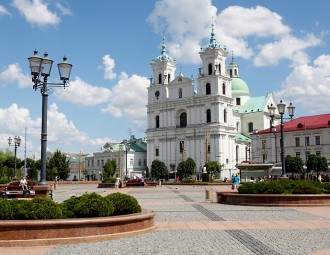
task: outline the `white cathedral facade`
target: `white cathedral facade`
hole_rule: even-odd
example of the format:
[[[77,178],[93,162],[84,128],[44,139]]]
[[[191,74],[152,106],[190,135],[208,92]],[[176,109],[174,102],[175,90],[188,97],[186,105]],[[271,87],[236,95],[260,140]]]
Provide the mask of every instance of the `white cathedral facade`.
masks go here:
[[[252,97],[246,83],[240,78],[237,66],[232,56],[230,64],[226,65],[227,53],[226,49],[216,42],[213,26],[209,44],[202,46],[199,53],[202,63],[198,70],[198,75],[197,79],[185,77],[181,72],[176,76],[176,60],[167,55],[165,41],[163,41],[161,55],[152,60],[151,64],[153,73],[148,90],[147,117],[147,165],[150,169],[153,160],[157,159],[165,163],[170,171],[175,171],[179,163],[189,157],[196,161],[196,173],[201,172],[205,163],[209,161],[217,161],[223,166],[220,178],[229,177],[238,171],[235,164],[250,160],[251,143],[250,134],[258,130],[262,130],[270,127],[270,119],[267,106],[271,104],[276,105],[276,101],[272,93],[268,93],[266,96]]]

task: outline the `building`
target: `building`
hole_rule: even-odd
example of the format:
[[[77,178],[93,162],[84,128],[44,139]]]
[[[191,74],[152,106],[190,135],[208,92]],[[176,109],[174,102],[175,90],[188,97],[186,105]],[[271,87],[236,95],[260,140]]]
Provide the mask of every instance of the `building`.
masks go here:
[[[252,97],[244,80],[240,78],[239,69],[232,56],[230,64],[226,65],[226,61],[228,53],[226,48],[217,43],[212,24],[212,30],[209,44],[202,46],[199,53],[202,63],[198,70],[198,75],[196,81],[192,75],[189,79],[180,72],[176,77],[176,60],[167,54],[165,40],[163,40],[161,54],[151,61],[151,65],[153,73],[148,90],[147,119],[147,164],[150,169],[153,160],[157,159],[164,162],[170,171],[175,171],[180,161],[185,160],[189,157],[195,160],[197,166],[196,173],[201,172],[205,163],[209,161],[217,161],[224,166],[220,177],[229,177],[232,173],[237,171],[235,164],[250,159],[250,135],[257,130],[262,130],[270,126],[270,119],[267,106],[277,103],[272,93],[259,97]]]
[[[145,138],[141,138],[137,139],[133,134],[129,140],[124,140],[119,143],[107,143],[98,151],[86,156],[85,159],[85,169],[87,169],[88,175],[88,180],[96,179],[101,180],[103,175],[103,167],[107,161],[115,159],[117,168],[116,174],[117,174],[123,178],[126,176],[129,178],[136,176],[140,177],[146,173],[147,161],[147,144]]]
[[[324,157],[330,162],[330,114],[319,115],[300,117],[284,123],[284,140],[285,156],[289,155],[293,157],[300,157],[306,162],[310,154],[313,154]],[[252,159],[257,162],[263,162],[265,158],[270,163],[274,163],[281,162],[281,149],[280,145],[281,133],[281,125],[277,125],[272,129],[268,128],[268,129],[261,130],[252,135]]]

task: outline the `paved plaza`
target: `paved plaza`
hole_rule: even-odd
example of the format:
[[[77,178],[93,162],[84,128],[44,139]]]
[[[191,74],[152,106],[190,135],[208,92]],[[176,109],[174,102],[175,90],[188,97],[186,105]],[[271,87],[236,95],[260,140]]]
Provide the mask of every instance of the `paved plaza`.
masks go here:
[[[139,202],[143,208],[152,210],[156,212],[155,220],[159,226],[154,231],[136,236],[106,241],[64,245],[0,248],[0,254],[13,255],[19,254],[30,255],[70,255],[127,254],[178,254],[182,255],[189,254],[232,254],[238,255],[253,254],[296,255],[301,254],[326,255],[330,254],[330,207],[268,207],[224,205],[216,203],[215,191],[230,191],[230,186],[208,186],[207,190],[212,189],[213,201],[205,201],[206,187],[198,186],[168,186],[164,185],[160,187],[134,188],[119,189],[119,191],[134,196]],[[86,192],[96,192],[104,195],[118,191],[114,189],[100,189],[94,184],[73,184],[71,185],[60,185],[59,189],[55,191],[54,200],[60,202],[74,195],[80,195]]]

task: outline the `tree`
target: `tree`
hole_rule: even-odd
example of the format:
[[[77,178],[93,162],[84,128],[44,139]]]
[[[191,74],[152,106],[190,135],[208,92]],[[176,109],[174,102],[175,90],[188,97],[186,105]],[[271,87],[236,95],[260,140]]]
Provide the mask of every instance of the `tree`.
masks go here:
[[[211,182],[213,178],[213,176],[215,173],[220,173],[222,168],[222,165],[220,164],[216,161],[209,161],[211,162],[207,162],[204,166],[205,167],[207,172],[210,176]]]
[[[313,154],[312,154],[310,155],[309,156],[306,165],[307,166],[307,170],[308,172],[315,171],[317,172],[317,175],[319,175],[321,171],[327,171],[328,167],[327,160],[325,157],[317,156]]]
[[[60,179],[65,180],[68,178],[68,175],[70,171],[69,165],[70,163],[69,159],[67,159],[66,155],[61,153],[58,149],[54,154],[53,156],[48,162],[46,170],[46,176],[47,180],[54,180],[55,176],[58,175]]]
[[[168,176],[168,170],[164,162],[162,162],[156,159],[156,160],[153,161],[151,167],[151,172],[152,176],[158,179],[163,179],[167,174]]]
[[[112,159],[113,160],[108,160],[104,166],[103,167],[103,178],[108,178],[113,177],[116,171],[116,160]]]
[[[150,178],[151,176],[150,177],[150,172],[148,167],[146,167],[146,178]]]
[[[287,155],[285,159],[285,168],[287,172],[297,173],[305,175],[304,176],[305,179],[306,177],[306,173],[304,168],[304,164],[303,160],[299,157],[292,157],[289,155]]]
[[[187,177],[195,174],[195,169],[196,165],[195,161],[191,158],[190,157],[185,161],[181,161],[178,166],[177,171],[177,173],[180,178],[180,179],[184,178],[188,178]]]

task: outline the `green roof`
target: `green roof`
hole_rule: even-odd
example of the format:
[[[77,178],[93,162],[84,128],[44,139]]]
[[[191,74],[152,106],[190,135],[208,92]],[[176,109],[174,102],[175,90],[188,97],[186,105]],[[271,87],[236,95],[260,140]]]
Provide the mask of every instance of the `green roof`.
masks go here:
[[[265,108],[269,98],[271,95],[271,93],[269,93],[265,96],[255,97],[250,98],[244,105],[235,109],[236,112],[243,113],[248,113],[259,112],[264,111]]]
[[[248,95],[249,96],[250,94],[248,86],[245,82],[245,81],[238,77],[232,77],[231,81],[232,91],[232,97],[236,97],[244,95]]]
[[[250,143],[251,141],[252,140],[248,137],[241,134],[236,134],[235,137],[235,141],[241,141]]]

